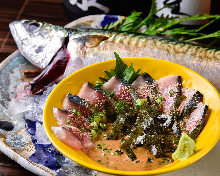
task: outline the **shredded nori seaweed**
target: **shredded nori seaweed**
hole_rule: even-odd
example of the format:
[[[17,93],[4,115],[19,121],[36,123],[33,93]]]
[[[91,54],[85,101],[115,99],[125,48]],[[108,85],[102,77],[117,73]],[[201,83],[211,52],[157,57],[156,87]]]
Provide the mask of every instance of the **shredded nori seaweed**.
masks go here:
[[[136,155],[135,154],[131,148],[129,147],[128,146],[125,150],[128,157],[133,161],[137,159]]]
[[[163,109],[161,101],[164,101],[164,98],[160,96],[156,83],[152,77],[147,73],[142,73],[142,77],[149,88],[150,92],[150,97],[148,96],[144,99],[139,99],[134,90],[130,89],[131,94],[134,102],[133,103],[115,100],[115,109],[110,109],[107,114],[111,114],[109,118],[113,124],[111,132],[107,134],[107,140],[116,140],[121,138],[121,149],[125,151],[128,157],[133,161],[137,159],[137,158],[133,150],[139,146],[143,146],[149,149],[150,147],[152,154],[158,158],[162,157],[169,158],[171,153],[175,150],[179,141],[181,133],[185,127],[184,118],[187,116],[195,109],[198,102],[202,100],[202,95],[198,90],[180,113],[178,112],[178,108],[184,98],[182,95],[182,80],[181,76],[178,76],[177,85],[177,91],[169,90],[170,96],[174,97],[174,102],[170,110],[169,114],[163,114]],[[114,70],[110,70],[110,72],[105,71],[108,77],[104,78],[104,82],[108,81],[112,76],[116,75],[119,80],[128,87],[139,75],[139,70],[135,72],[133,66],[128,67],[115,52],[116,60],[116,66]],[[204,117],[196,128],[190,135],[195,140],[204,125]],[[104,91],[99,88],[95,88],[99,91],[103,91],[111,100],[112,97],[109,93]],[[106,102],[106,111],[107,113],[109,104]],[[204,114],[205,117],[207,107]]]
[[[107,139],[110,140],[116,140],[122,135],[121,131],[122,132],[124,126],[131,127],[131,123],[132,124],[134,123],[136,114],[132,108],[131,110],[131,106],[130,103],[124,101],[119,103],[121,103],[121,106],[118,112],[117,118],[113,124],[113,125],[110,135],[109,133]]]

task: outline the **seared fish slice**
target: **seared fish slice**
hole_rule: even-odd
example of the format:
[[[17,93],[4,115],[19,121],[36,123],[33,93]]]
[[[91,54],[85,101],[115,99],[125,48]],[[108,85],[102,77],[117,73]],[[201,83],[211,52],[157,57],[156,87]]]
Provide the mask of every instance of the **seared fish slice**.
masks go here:
[[[56,119],[59,126],[65,126],[70,125],[68,126],[73,126],[80,129],[81,131],[88,132],[88,129],[91,129],[90,123],[88,122],[86,118],[80,115],[76,114],[75,114],[71,111],[63,109],[53,108],[53,112],[54,116]]]
[[[183,88],[182,91],[182,93],[185,99],[182,102],[178,108],[179,116],[181,118],[182,118],[188,115],[195,109],[196,109],[197,104],[201,101],[202,101],[203,97],[203,95],[197,90],[193,89],[189,89]]]
[[[145,73],[141,75],[131,84],[131,88],[135,89],[136,94],[137,94],[140,99],[146,99],[148,95],[149,98],[150,96],[151,101],[157,99],[159,95],[159,93],[156,87],[156,84],[154,80],[148,73]]]
[[[159,97],[159,101],[161,101],[162,106],[164,114],[171,114],[175,113],[177,108],[180,104],[181,103],[180,100],[182,89],[182,81],[181,76],[177,75],[170,75],[159,79],[159,80],[156,81],[158,89],[161,95],[161,97]]]
[[[113,76],[109,81],[103,84],[102,88],[107,91],[110,92],[114,92],[114,97],[120,101],[121,101],[125,100],[123,101],[129,102],[133,104],[133,99],[131,93],[132,93],[131,90],[130,86],[126,85],[122,82],[121,81],[120,79],[115,76]]]
[[[78,111],[81,115],[87,118],[92,115],[92,112],[88,105],[87,101],[86,100],[79,97],[80,96],[73,95],[69,93],[66,96],[65,100],[64,98],[63,107],[65,109],[72,110],[74,109]]]
[[[189,135],[191,138],[196,139],[197,137],[200,133],[204,126],[205,119],[207,112],[208,108],[209,107],[201,102],[197,104],[196,108],[185,120],[185,125],[186,131]]]
[[[97,108],[101,111],[103,108],[103,103],[108,100],[107,96],[101,91],[97,89],[95,89],[91,83],[87,82],[85,83],[84,83],[78,94],[78,96],[88,101],[89,105],[92,107],[97,106]]]

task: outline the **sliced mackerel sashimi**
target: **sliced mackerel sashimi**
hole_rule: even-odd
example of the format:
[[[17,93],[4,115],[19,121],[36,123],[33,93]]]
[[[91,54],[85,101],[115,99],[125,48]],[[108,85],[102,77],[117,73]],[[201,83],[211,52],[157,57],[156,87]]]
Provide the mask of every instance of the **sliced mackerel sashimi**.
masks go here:
[[[51,128],[56,136],[62,141],[66,144],[73,148],[73,149],[77,150],[81,150],[86,153],[92,148],[94,147],[94,143],[92,142],[90,138],[91,138],[91,134],[88,132],[83,132],[79,129],[75,127],[69,126],[65,127],[51,127]]]
[[[203,96],[198,90],[192,89],[183,88],[182,91],[182,96],[186,98],[182,101],[182,102],[178,108],[178,111],[177,109],[180,118],[184,118],[182,117],[187,116],[195,109],[196,109],[197,104],[201,101],[202,101],[203,97]]]
[[[51,128],[56,136],[58,138],[63,142],[69,146],[76,150],[81,150],[82,148],[82,144],[78,138],[69,130],[63,127],[56,127],[52,126]]]
[[[103,84],[102,88],[107,91],[110,92],[114,92],[114,97],[115,97],[121,101],[125,100],[125,101],[133,103],[133,99],[131,93],[131,88],[128,86],[127,86],[120,81],[120,79],[115,76],[113,76],[109,81]]]
[[[162,102],[161,100],[162,107],[164,114],[171,114],[175,112],[180,103],[181,94],[182,90],[182,83],[181,76],[177,75],[170,75],[159,79],[159,80],[156,81],[158,90],[159,90],[161,96]]]
[[[201,102],[199,103],[198,103],[195,110],[190,114],[188,118],[185,119],[185,125],[186,131],[190,136],[191,137],[195,140],[201,131],[204,125],[205,119],[206,113],[207,115],[208,106],[204,104]]]
[[[53,112],[54,116],[56,119],[59,126],[64,126],[68,125],[78,128],[82,131],[86,131],[87,133],[88,129],[91,129],[90,123],[88,122],[86,118],[81,115],[74,114],[74,113],[68,110],[63,109],[53,108]]]
[[[156,84],[154,80],[148,73],[145,73],[141,75],[131,84],[131,88],[133,88],[135,90],[136,94],[138,97],[138,98],[142,99],[146,99],[148,95],[149,98],[150,97],[151,100],[156,99],[154,98],[158,97],[159,92],[158,91],[156,87]]]
[[[92,106],[98,105],[98,108],[100,109],[104,108],[102,106],[104,102],[105,101],[109,101],[109,100],[105,94],[101,91],[97,89],[94,88],[93,85],[88,82],[84,83],[78,94],[78,96],[88,101],[88,103]]]
[[[88,132],[83,132],[78,128],[71,126],[70,125],[69,129],[79,140],[79,142],[80,140],[82,144],[82,148],[83,152],[87,153],[89,150],[90,149],[94,147],[94,143],[91,140],[92,136],[90,132],[86,131]]]
[[[65,100],[64,98],[63,107],[64,109],[73,110],[73,109],[77,110],[80,114],[86,118],[90,117],[92,114],[92,112],[88,105],[87,101],[85,99],[78,97],[80,96],[73,95],[69,93],[66,96]]]

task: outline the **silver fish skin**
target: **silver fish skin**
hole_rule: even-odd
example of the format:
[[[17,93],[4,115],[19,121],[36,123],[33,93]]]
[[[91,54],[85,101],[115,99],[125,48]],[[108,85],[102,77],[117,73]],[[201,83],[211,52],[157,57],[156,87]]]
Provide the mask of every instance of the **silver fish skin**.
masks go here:
[[[9,26],[10,30],[19,50],[23,56],[27,59],[34,65],[42,69],[46,68],[46,67],[50,62],[56,53],[61,47],[63,44],[65,39],[68,35],[68,34],[67,30],[62,27],[58,26],[50,25],[52,24],[38,22],[34,20],[23,20],[19,21],[15,21],[9,24]]]
[[[65,77],[74,72],[86,66],[99,62],[115,58],[113,52],[117,52],[122,58],[131,57],[140,57],[153,58],[165,60],[173,62],[187,67],[197,72],[206,78],[220,91],[220,51],[217,51],[204,48],[186,43],[177,42],[169,40],[159,37],[133,33],[114,31],[98,29],[66,29],[61,27],[60,30],[68,31],[68,35],[69,41],[67,47],[70,54],[70,59],[66,68],[64,75]],[[20,44],[18,49],[29,51],[25,49],[26,45]],[[51,44],[47,44],[48,48],[52,47]],[[16,40],[17,44],[18,44],[23,42]],[[58,29],[57,25],[53,27]],[[33,63],[35,58],[32,58]],[[57,37],[61,37],[58,34]]]
[[[197,72],[203,76],[207,79],[220,91],[220,51],[215,51],[185,43],[175,42],[170,40],[166,40],[162,38],[155,36],[144,35],[131,33],[114,31],[93,29],[71,29],[69,32],[69,37],[68,50],[70,53],[70,60],[64,73],[65,77],[77,70],[86,66],[99,62],[115,58],[113,52],[117,52],[121,58],[132,57],[140,57],[153,58],[165,60],[173,62],[187,67]]]

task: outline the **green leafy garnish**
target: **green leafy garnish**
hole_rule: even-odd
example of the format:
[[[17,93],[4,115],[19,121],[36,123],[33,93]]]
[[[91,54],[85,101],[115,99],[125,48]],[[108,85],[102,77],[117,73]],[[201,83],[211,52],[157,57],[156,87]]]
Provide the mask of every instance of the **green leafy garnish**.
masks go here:
[[[171,98],[174,94],[175,94],[173,90],[174,89],[170,89],[169,92]]]
[[[109,24],[111,25],[107,25],[106,24],[105,29],[117,29],[123,31],[131,31],[134,27],[134,26],[138,25],[141,21],[140,14],[141,16],[142,12],[133,12],[131,15],[126,18],[119,19],[119,20],[114,23]]]
[[[105,29],[111,29],[115,30],[133,32],[142,33],[150,35],[154,35],[165,36],[173,39],[177,39],[190,42],[200,40],[214,38],[214,41],[209,44],[209,47],[215,43],[220,41],[220,30],[218,29],[212,33],[208,33],[206,29],[212,25],[210,24],[217,23],[220,19],[220,15],[198,14],[194,16],[179,18],[181,17],[174,17],[166,16],[162,15],[158,17],[155,14],[165,8],[171,8],[171,6],[165,6],[160,9],[157,8],[156,0],[152,0],[151,9],[147,16],[144,18],[141,17],[142,12],[133,12],[127,17],[120,19],[114,23],[112,23],[109,25],[105,26]],[[179,26],[182,22],[191,21],[194,20],[211,20],[207,23],[198,28],[198,26],[193,27],[181,27]]]
[[[111,97],[115,96],[114,95],[114,92],[112,92],[114,91],[110,92],[107,94]]]
[[[75,109],[73,109],[72,112],[78,116],[80,116],[80,113]]]
[[[97,122],[94,121],[93,123],[92,121],[90,125],[95,128],[98,128],[98,126]]]
[[[107,125],[102,123],[100,123],[100,126],[104,132],[107,128]]]
[[[96,81],[95,83],[95,87],[98,88],[102,86],[102,85],[100,81]]]
[[[132,63],[130,67],[126,67],[124,71],[121,76],[121,77],[129,83],[132,83],[139,75],[140,69],[139,69],[136,71],[134,70],[133,65]]]
[[[93,127],[91,131],[89,130],[87,131],[90,131],[93,137],[93,138],[97,138],[93,136],[95,136],[102,133],[100,132],[102,131],[106,131],[107,129],[107,118],[105,110],[101,111],[103,112],[94,113],[91,117],[88,118],[91,126]]]
[[[124,101],[120,101],[115,104],[117,115],[119,113],[124,104]]]
[[[93,138],[96,138],[98,136],[96,131],[93,129],[92,128],[91,133]]]
[[[71,121],[69,120],[67,120],[67,124],[70,125],[71,123]]]
[[[140,69],[136,71],[134,70],[133,65],[132,63],[130,66],[127,66],[122,60],[119,55],[115,52],[114,53],[116,60],[116,64],[115,69],[111,69],[110,71],[104,71],[106,75],[106,78],[99,77],[101,78],[98,78],[104,82],[107,82],[109,80],[114,76],[116,75],[116,76],[120,78],[126,82],[130,84],[139,76]]]
[[[156,100],[157,105],[158,104],[162,104],[161,103],[163,99],[163,97],[158,97]]]
[[[116,75],[115,71],[116,70],[112,69],[109,71],[104,71],[107,77],[105,78],[99,77],[100,80],[104,82],[106,82],[112,78],[112,77]]]
[[[142,106],[149,101],[146,99],[140,99],[138,98],[135,103],[135,106],[141,107]]]
[[[114,54],[116,59],[115,74],[118,76],[122,75],[125,70],[127,66],[125,63],[124,65],[124,63],[120,57],[115,51]]]

